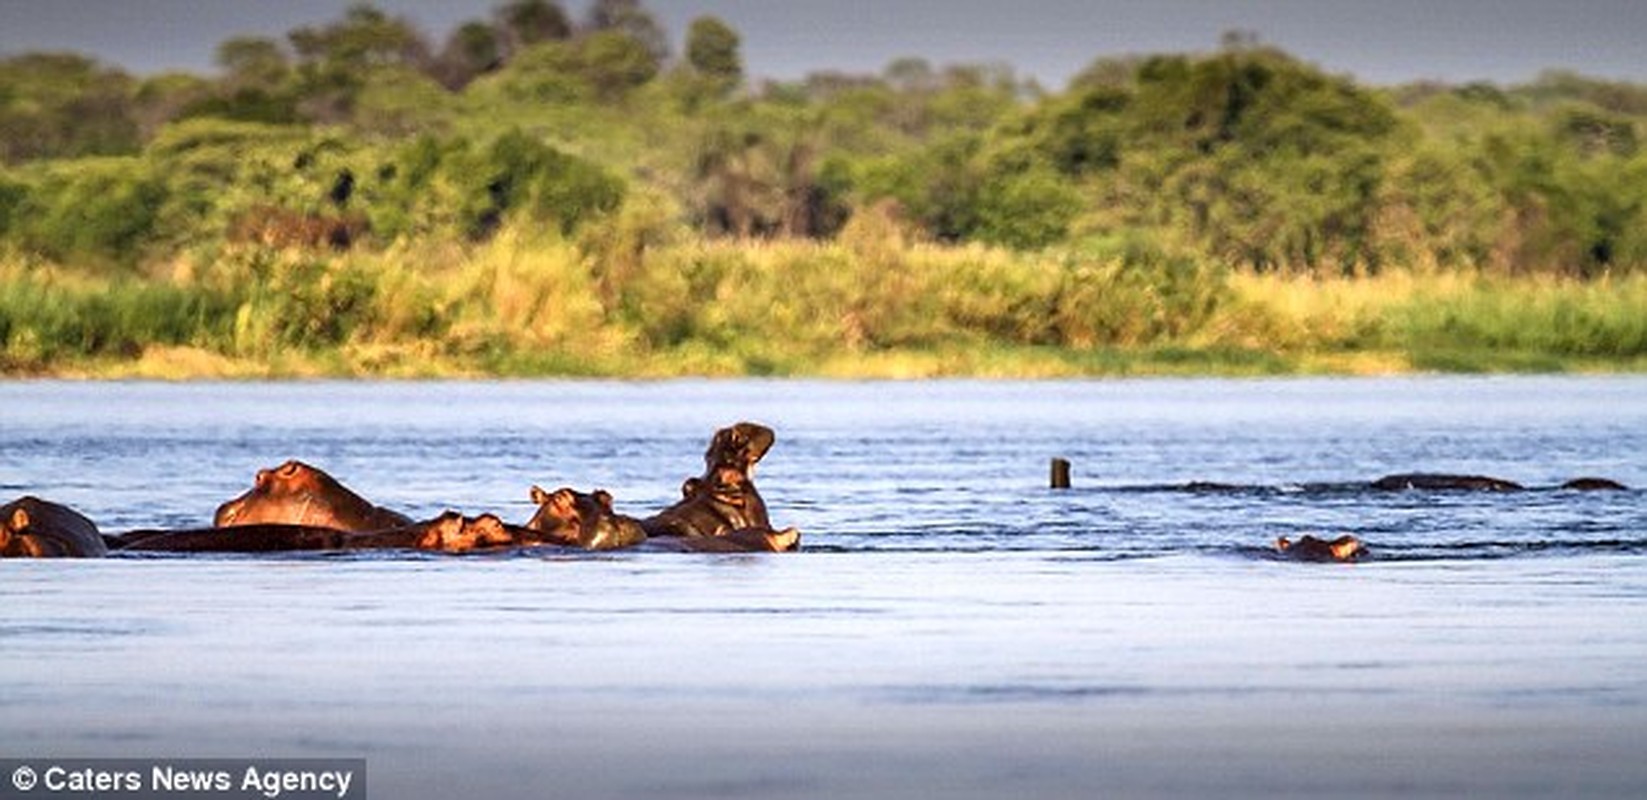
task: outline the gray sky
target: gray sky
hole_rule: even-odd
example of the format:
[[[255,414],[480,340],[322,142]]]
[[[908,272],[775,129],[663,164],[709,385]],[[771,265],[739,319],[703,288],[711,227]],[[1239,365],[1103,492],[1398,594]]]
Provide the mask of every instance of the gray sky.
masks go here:
[[[1200,51],[1215,47],[1222,32],[1241,28],[1333,73],[1349,73],[1368,83],[1387,84],[1420,79],[1513,83],[1530,79],[1544,68],[1565,68],[1600,77],[1647,82],[1647,0],[803,0],[651,0],[646,4],[669,28],[677,47],[690,19],[703,14],[719,15],[743,35],[746,70],[755,77],[795,78],[820,68],[873,73],[900,56],[923,56],[937,63],[1004,62],[1056,89],[1096,57],[1140,53]],[[349,0],[0,0],[0,54],[42,49],[79,50],[143,74],[170,69],[209,72],[214,46],[228,36],[251,33],[280,37],[296,26],[337,20]],[[436,42],[461,21],[488,15],[499,0],[377,0],[378,7],[409,17]],[[566,0],[561,6],[581,18],[587,0]]]

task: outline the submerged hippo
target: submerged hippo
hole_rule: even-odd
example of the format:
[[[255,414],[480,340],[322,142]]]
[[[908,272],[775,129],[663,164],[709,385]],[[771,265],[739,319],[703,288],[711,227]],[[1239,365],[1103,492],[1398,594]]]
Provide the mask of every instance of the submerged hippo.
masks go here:
[[[92,521],[70,508],[31,496],[26,496],[0,507],[0,557],[101,557],[107,553],[107,543]]]
[[[402,514],[375,506],[348,489],[325,472],[298,461],[290,460],[276,468],[260,470],[250,491],[218,507],[213,524],[220,528],[264,523],[320,527],[352,532],[376,531],[404,527],[411,524],[411,520]]]
[[[565,487],[550,493],[535,485],[530,490],[531,499],[539,509],[525,527],[541,536],[544,543],[557,544],[591,550],[609,550],[630,547],[646,541],[647,536],[638,520],[614,513],[611,495],[602,489],[588,495]]]
[[[1367,550],[1361,541],[1352,535],[1341,536],[1331,541],[1323,540],[1310,535],[1305,535],[1296,542],[1292,542],[1286,537],[1279,537],[1276,542],[1277,550],[1283,555],[1299,560],[1348,562],[1356,560],[1366,555]]]
[[[772,527],[764,502],[752,480],[755,466],[776,441],[772,429],[753,423],[741,422],[715,434],[705,454],[704,475],[684,481],[681,501],[640,523],[649,537],[673,536],[700,539],[733,537],[764,549],[789,550],[798,547],[799,534],[792,528],[779,531]]]
[[[1558,488],[1565,490],[1588,491],[1620,491],[1628,489],[1625,485],[1607,478],[1591,477],[1582,477],[1567,481]]]
[[[1485,476],[1415,473],[1389,475],[1372,482],[1371,487],[1375,489],[1396,491],[1407,490],[1459,490],[1504,492],[1523,490],[1523,486],[1511,481]]]
[[[457,553],[513,545],[517,536],[494,515],[486,514],[471,519],[453,510],[431,520],[377,531],[353,532],[321,526],[263,523],[193,530],[155,531],[137,531],[120,536],[116,550],[134,552],[221,553],[249,553],[407,549]]]

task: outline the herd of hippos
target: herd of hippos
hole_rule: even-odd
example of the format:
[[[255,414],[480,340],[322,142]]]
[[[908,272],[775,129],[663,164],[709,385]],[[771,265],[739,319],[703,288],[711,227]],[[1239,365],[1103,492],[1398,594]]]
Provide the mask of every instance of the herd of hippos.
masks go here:
[[[550,493],[534,485],[529,493],[538,510],[525,525],[509,525],[491,513],[470,518],[452,510],[421,523],[365,500],[319,469],[294,460],[257,473],[252,489],[218,507],[211,528],[180,530],[139,530],[117,535],[102,534],[89,518],[65,506],[28,495],[0,507],[0,557],[102,557],[112,552],[253,553],[408,549],[456,554],[538,546],[599,550],[643,548],[679,552],[785,552],[799,549],[800,535],[796,528],[775,529],[752,479],[754,468],[775,442],[774,431],[757,423],[741,422],[716,432],[705,454],[705,472],[684,482],[681,501],[648,518],[638,519],[615,513],[608,492],[582,493],[566,487]],[[1510,481],[1480,476],[1432,474],[1390,475],[1368,484],[1373,489],[1512,491],[1525,488]],[[1355,561],[1368,554],[1364,543],[1350,534],[1329,540],[1306,535],[1294,542],[1283,536],[1275,542],[1278,555],[1306,561]],[[1620,483],[1604,478],[1579,478],[1560,486],[1572,490],[1625,489]]]

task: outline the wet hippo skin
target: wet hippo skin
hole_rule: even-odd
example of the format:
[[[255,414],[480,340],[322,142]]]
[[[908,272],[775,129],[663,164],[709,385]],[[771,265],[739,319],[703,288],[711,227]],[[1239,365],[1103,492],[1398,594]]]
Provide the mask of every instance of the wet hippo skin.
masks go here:
[[[108,550],[105,539],[92,521],[68,507],[32,496],[25,496],[0,507],[0,557],[102,557]]]
[[[1570,480],[1562,484],[1559,488],[1567,490],[1588,491],[1620,491],[1628,489],[1625,485],[1607,478],[1591,477],[1583,477]]]
[[[309,526],[356,532],[384,530],[409,525],[412,521],[402,514],[378,507],[348,489],[324,471],[291,459],[277,468],[260,470],[256,476],[253,488],[244,494],[221,505],[214,516],[214,526],[219,528],[264,523]]]
[[[1329,541],[1306,535],[1294,542],[1285,537],[1278,538],[1276,544],[1278,552],[1287,557],[1303,561],[1338,562],[1347,562],[1356,560],[1366,555],[1367,550],[1363,543],[1354,536],[1345,535]]]
[[[378,531],[354,532],[315,526],[262,523],[227,527],[186,530],[135,531],[118,537],[117,550],[131,552],[221,553],[249,553],[410,549],[457,553],[511,546],[517,542],[517,533],[492,514],[471,518],[449,511],[431,520]]]
[[[1511,481],[1484,476],[1418,473],[1389,475],[1372,482],[1371,486],[1375,489],[1396,491],[1405,490],[1459,490],[1482,491],[1514,491],[1523,490],[1523,486]]]
[[[684,537],[693,539],[734,538],[741,546],[772,550],[791,550],[798,546],[799,534],[792,529],[773,530],[764,501],[753,482],[754,467],[775,443],[775,435],[771,429],[755,423],[741,422],[716,432],[705,454],[705,473],[683,482],[682,501],[640,522],[646,533],[654,537]]]
[[[563,487],[551,493],[533,485],[529,496],[539,509],[525,527],[541,537],[542,542],[592,550],[611,550],[631,547],[646,541],[647,536],[638,520],[614,513],[611,495],[602,489],[588,494]]]

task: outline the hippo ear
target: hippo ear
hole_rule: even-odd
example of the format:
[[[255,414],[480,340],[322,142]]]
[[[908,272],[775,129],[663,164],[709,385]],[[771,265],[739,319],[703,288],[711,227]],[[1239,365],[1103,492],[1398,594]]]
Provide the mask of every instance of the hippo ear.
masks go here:
[[[1278,550],[1284,552],[1290,549],[1292,542],[1287,537],[1283,536],[1276,539],[1276,546]]]
[[[29,528],[31,523],[31,518],[27,511],[20,507],[14,510],[9,520],[7,520],[7,527],[9,531],[21,533]]]
[[[575,509],[575,492],[569,488],[562,487],[556,490],[550,498],[550,502],[558,509],[562,511],[570,511]]]
[[[698,493],[702,485],[702,481],[698,478],[694,477],[684,480],[682,487],[682,493],[683,499],[689,499]]]
[[[613,513],[613,499],[609,492],[599,489],[594,492],[593,497],[606,513],[610,514]]]
[[[530,490],[530,499],[536,505],[541,506],[550,500],[549,492],[534,484]]]

